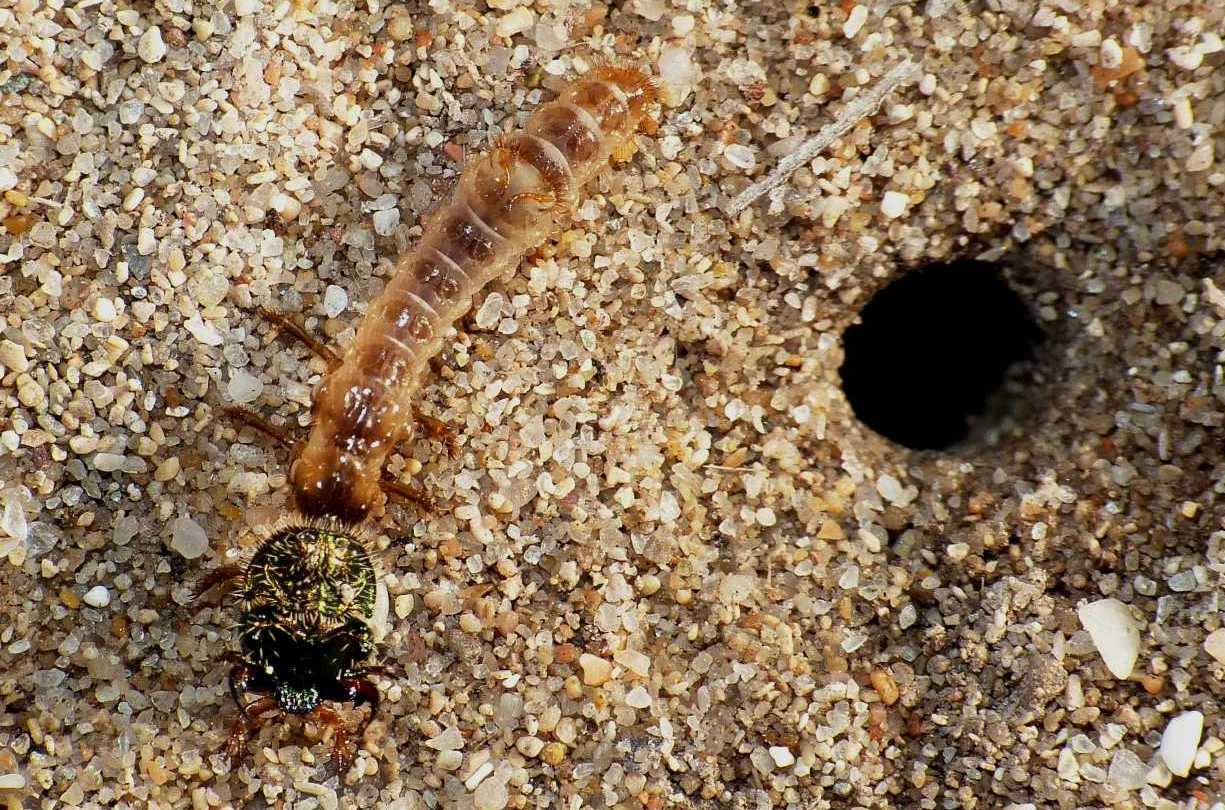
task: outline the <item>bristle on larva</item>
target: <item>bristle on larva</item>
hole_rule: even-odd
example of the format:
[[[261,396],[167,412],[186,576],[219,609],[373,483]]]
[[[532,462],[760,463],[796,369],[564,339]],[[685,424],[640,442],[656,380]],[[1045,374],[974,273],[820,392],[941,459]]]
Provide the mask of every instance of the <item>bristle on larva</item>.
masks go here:
[[[312,433],[291,467],[290,478],[297,506],[305,516],[328,516],[353,524],[363,520],[384,503],[379,483],[385,458],[411,427],[411,404],[424,366],[441,348],[446,329],[469,308],[475,295],[491,280],[520,262],[524,254],[544,240],[573,208],[582,187],[604,165],[615,148],[633,135],[647,109],[659,95],[653,79],[635,68],[601,65],[563,89],[556,99],[540,107],[521,130],[508,135],[467,165],[450,199],[429,222],[419,244],[399,261],[393,278],[377,301],[372,303],[342,364],[325,378],[315,396]]]

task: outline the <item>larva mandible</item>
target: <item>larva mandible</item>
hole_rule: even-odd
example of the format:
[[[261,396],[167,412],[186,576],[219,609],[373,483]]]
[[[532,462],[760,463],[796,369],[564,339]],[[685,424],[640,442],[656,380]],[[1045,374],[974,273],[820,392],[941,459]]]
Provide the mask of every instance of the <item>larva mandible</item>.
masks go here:
[[[580,188],[607,162],[613,150],[634,133],[657,92],[651,78],[635,68],[603,66],[568,85],[555,100],[537,109],[522,130],[508,135],[465,168],[449,201],[430,220],[418,245],[398,261],[394,276],[361,322],[354,342],[314,392],[311,434],[295,451],[288,480],[297,513],[265,538],[248,565],[217,568],[202,581],[198,593],[225,581],[236,580],[244,601],[238,627],[242,650],[228,680],[241,714],[227,745],[233,757],[241,756],[247,737],[276,712],[310,716],[337,729],[333,757],[341,768],[351,761],[346,732],[324,700],[371,704],[367,722],[377,709],[379,692],[366,676],[381,669],[365,663],[375,649],[372,628],[376,571],[364,544],[362,524],[380,513],[385,500],[384,464],[393,449],[412,434],[414,397],[427,362],[440,351],[446,328],[466,311],[481,289],[540,243],[575,206]],[[241,701],[245,691],[263,695],[247,706]]]

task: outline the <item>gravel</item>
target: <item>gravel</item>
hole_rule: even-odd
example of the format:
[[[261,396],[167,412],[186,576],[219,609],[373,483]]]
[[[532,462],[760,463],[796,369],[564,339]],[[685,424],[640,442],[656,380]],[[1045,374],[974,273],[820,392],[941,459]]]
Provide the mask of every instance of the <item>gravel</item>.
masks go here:
[[[42,3],[14,0],[0,13],[0,653],[0,806],[317,807],[1075,808],[1212,807],[1225,783],[1225,640],[1219,597],[1225,565],[1222,429],[1225,424],[1225,141],[1225,9],[1213,3],[1090,4],[1033,0],[745,4],[644,0],[595,5],[527,1]],[[389,469],[427,490],[439,506],[428,516],[395,505],[371,533],[385,576],[382,703],[349,773],[335,775],[315,724],[268,722],[239,768],[220,753],[235,714],[225,682],[234,606],[190,601],[191,585],[211,567],[238,561],[286,513],[287,453],[223,419],[220,407],[238,399],[298,436],[325,363],[270,330],[255,308],[277,307],[340,350],[463,164],[600,57],[644,66],[661,78],[661,109],[580,199],[576,216],[457,323],[421,392],[422,409],[447,423],[458,439],[454,456],[424,437],[399,449]],[[1039,356],[1005,390],[1015,412],[985,437],[945,451],[913,452],[881,439],[856,420],[840,390],[841,335],[876,291],[913,267],[967,256],[998,264],[1047,334]],[[924,392],[892,391],[899,409]]]

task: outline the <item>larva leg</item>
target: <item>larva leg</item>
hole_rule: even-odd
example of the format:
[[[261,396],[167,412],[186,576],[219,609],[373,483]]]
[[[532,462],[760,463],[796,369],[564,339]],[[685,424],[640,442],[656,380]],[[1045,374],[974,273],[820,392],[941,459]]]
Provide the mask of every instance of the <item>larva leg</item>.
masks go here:
[[[427,493],[411,485],[389,479],[382,479],[379,486],[389,495],[395,496],[414,505],[421,512],[428,514],[434,510],[434,502],[431,496]]]
[[[347,772],[355,757],[355,752],[348,743],[350,733],[337,713],[324,706],[319,706],[314,711],[314,718],[327,727],[333,728],[334,732],[332,751],[332,760],[339,774]]]
[[[227,741],[225,749],[233,767],[236,766],[247,754],[248,747],[247,743],[249,738],[254,735],[268,718],[267,715],[278,708],[276,701],[271,697],[263,697],[248,706],[242,708],[239,717]]]
[[[333,369],[341,363],[342,359],[340,355],[332,349],[312,336],[304,327],[287,315],[264,307],[259,307],[258,312],[262,318],[286,332],[304,345],[313,353],[328,363],[329,369]]]
[[[499,168],[500,172],[498,179],[499,194],[504,194],[510,187],[514,155],[510,149],[503,145],[499,145],[495,147],[493,156],[496,164]]]
[[[291,448],[296,444],[283,431],[248,409],[236,406],[224,405],[222,409],[224,414],[231,419],[249,427],[271,438],[283,446]]]
[[[550,191],[535,191],[533,192],[523,192],[515,195],[510,202],[512,206],[516,205],[522,200],[528,200],[539,204],[549,208],[554,208],[558,205],[559,199],[556,194]]]
[[[425,414],[418,409],[414,409],[414,417],[417,423],[421,426],[428,437],[439,440],[446,444],[449,453],[453,458],[458,452],[459,448],[458,439],[454,432],[443,421]]]
[[[356,673],[359,676],[364,676],[372,674],[390,678],[402,679],[406,677],[406,674],[402,668],[394,664],[363,665]]]
[[[235,564],[218,567],[210,571],[193,586],[191,597],[192,602],[198,601],[209,591],[215,587],[225,584],[231,587],[236,584],[235,580],[240,579],[244,573],[244,566]]]

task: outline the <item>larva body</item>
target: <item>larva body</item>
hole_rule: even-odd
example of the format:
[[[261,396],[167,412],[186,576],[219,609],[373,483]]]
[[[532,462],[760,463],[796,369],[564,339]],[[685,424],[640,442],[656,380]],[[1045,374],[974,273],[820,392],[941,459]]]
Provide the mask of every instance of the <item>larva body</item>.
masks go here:
[[[578,191],[608,160],[613,149],[633,133],[655,93],[650,79],[637,70],[605,67],[571,84],[558,98],[537,110],[522,130],[511,135],[466,167],[449,202],[431,219],[418,246],[399,261],[394,277],[367,313],[343,362],[322,381],[313,402],[313,430],[292,464],[290,482],[297,507],[305,516],[359,523],[383,504],[380,482],[386,457],[411,429],[412,402],[425,364],[440,351],[446,328],[469,308],[474,296],[495,277],[520,262],[525,253],[540,243],[574,207]]]
[[[388,454],[410,433],[414,418],[413,400],[424,366],[440,350],[447,327],[468,309],[475,295],[496,276],[520,262],[572,209],[579,190],[635,130],[655,91],[648,77],[634,69],[601,68],[574,83],[532,116],[524,128],[466,167],[450,200],[428,223],[420,243],[399,261],[394,277],[366,314],[352,346],[323,380],[314,396],[312,432],[296,448],[289,478],[297,515],[267,535],[247,565],[219,567],[204,578],[198,593],[228,581],[242,590],[242,614],[237,626],[243,649],[229,675],[231,690],[242,711],[227,744],[232,756],[241,756],[250,737],[274,714],[305,716],[335,728],[333,758],[342,770],[351,762],[347,732],[327,701],[370,704],[372,718],[380,698],[368,675],[386,671],[366,661],[375,651],[373,623],[377,573],[362,538],[360,524],[379,513],[385,499],[383,469]],[[338,359],[289,321],[279,321],[323,356]],[[275,429],[248,413],[244,420],[289,444]],[[242,702],[247,692],[263,695],[250,704]]]

